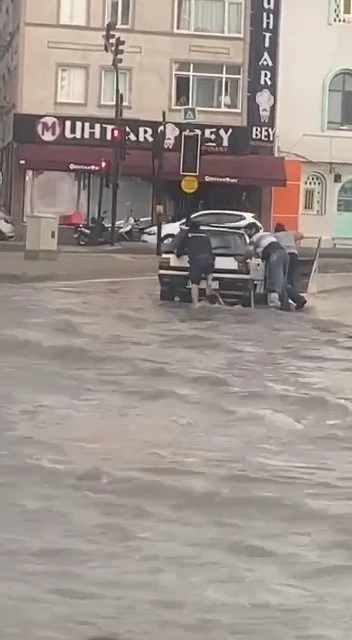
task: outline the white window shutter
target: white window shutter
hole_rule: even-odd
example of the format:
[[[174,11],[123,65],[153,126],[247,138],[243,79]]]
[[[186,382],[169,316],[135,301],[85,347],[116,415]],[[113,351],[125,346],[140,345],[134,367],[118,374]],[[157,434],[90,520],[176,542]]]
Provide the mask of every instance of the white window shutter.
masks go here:
[[[342,18],[341,5],[342,0],[329,0],[329,24],[338,24],[342,22]]]

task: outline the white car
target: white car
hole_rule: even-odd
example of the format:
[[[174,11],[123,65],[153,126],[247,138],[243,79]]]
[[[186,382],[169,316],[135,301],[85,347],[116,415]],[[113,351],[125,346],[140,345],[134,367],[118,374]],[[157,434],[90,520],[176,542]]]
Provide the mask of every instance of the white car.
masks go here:
[[[262,285],[264,277],[264,269],[262,261],[258,259],[244,260],[245,251],[249,241],[247,236],[243,230],[212,226],[208,227],[202,225],[201,229],[209,236],[215,260],[214,270],[211,287],[220,295],[221,300],[227,304],[231,305],[240,303],[244,306],[253,306],[257,294],[262,294]],[[175,242],[165,243],[159,262],[159,268],[158,275],[160,287],[160,301],[174,301],[176,297],[182,302],[191,302],[191,285],[189,281],[189,260],[187,255],[176,256],[174,251],[176,240]],[[205,293],[206,283],[203,279],[200,284],[201,296]]]
[[[15,240],[15,230],[10,217],[8,215],[1,207],[0,210],[0,240]]]
[[[255,218],[255,214],[240,211],[228,210],[205,210],[192,214],[191,219],[196,220],[203,225],[213,225],[242,230],[245,230],[247,225],[255,223],[258,228],[258,232],[263,230],[262,226]],[[170,241],[177,235],[180,230],[181,226],[185,226],[186,218],[175,222],[162,224],[162,243]],[[141,236],[141,241],[154,245],[156,245],[157,239],[157,225],[146,228]]]

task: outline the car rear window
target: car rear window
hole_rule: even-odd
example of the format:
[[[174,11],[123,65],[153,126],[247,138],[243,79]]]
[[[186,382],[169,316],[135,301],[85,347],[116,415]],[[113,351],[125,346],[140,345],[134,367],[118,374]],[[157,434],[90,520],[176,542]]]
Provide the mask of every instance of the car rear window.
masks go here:
[[[205,232],[209,235],[213,251],[215,255],[240,255],[244,254],[247,244],[244,234],[234,233],[227,233],[223,231],[208,230]]]
[[[213,251],[215,255],[243,255],[247,245],[246,237],[243,233],[227,232],[222,230],[204,229],[204,231],[210,238]],[[174,253],[177,246],[178,236],[176,236],[173,240],[163,244],[162,251],[163,253],[168,254]]]

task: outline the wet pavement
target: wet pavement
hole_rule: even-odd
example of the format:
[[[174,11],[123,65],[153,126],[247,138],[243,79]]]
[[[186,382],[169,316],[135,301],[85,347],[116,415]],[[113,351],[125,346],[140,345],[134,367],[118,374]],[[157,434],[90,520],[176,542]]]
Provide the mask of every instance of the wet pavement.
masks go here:
[[[163,306],[158,302],[154,283],[149,280],[81,285],[1,286],[1,383],[0,484],[1,499],[0,558],[0,615],[3,640],[82,640],[103,634],[122,640],[345,640],[351,636],[352,564],[351,519],[352,463],[352,373],[350,328],[326,319],[328,311],[286,314],[269,310],[206,308],[193,311],[180,305]]]

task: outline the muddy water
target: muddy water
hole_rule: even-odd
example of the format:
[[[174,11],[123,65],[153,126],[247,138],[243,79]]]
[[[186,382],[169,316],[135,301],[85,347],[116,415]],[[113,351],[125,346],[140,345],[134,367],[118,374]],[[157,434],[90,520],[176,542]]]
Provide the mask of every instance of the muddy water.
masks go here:
[[[1,519],[0,536],[0,615],[3,640],[82,640],[98,634],[129,640],[230,640],[345,640],[351,635],[352,565],[351,520],[352,462],[352,385],[351,342],[345,330],[307,314],[282,314],[276,311],[203,309],[193,312],[181,306],[159,306],[152,283],[113,286],[2,288],[0,478]]]

